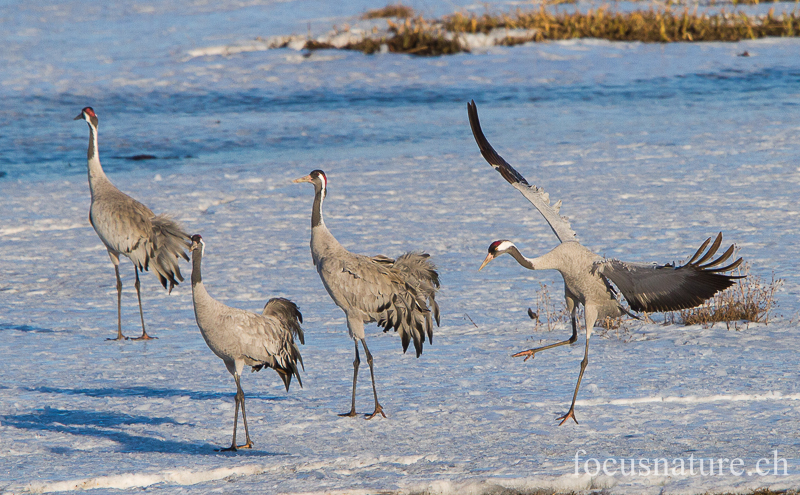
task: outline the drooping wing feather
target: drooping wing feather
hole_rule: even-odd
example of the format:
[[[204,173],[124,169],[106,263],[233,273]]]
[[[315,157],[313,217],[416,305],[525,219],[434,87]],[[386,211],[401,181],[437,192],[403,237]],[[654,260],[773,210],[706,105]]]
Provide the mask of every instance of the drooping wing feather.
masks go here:
[[[189,235],[173,220],[166,215],[155,215],[148,207],[119,190],[108,181],[97,186],[98,192],[92,203],[90,211],[90,222],[105,245],[113,251],[129,257],[139,270],[146,271],[152,266],[163,287],[171,292],[172,288],[183,280],[177,261],[179,257],[189,260],[185,251],[188,247]]]
[[[272,298],[266,304],[263,310],[262,314],[266,316],[271,316],[277,318],[281,323],[283,327],[287,329],[299,340],[301,344],[304,344],[304,334],[300,325],[304,320],[296,304],[289,300],[284,298]]]
[[[560,215],[561,200],[554,205],[550,204],[549,194],[542,189],[534,185],[529,185],[525,178],[509,164],[495,151],[486,138],[481,128],[474,100],[467,104],[471,128],[475,139],[483,156],[490,165],[500,172],[503,177],[526,197],[542,215],[548,223],[555,234],[561,242],[577,241],[577,237],[571,227],[567,218]]]
[[[440,313],[438,304],[435,300],[435,296],[436,290],[440,287],[439,276],[435,265],[429,260],[430,256],[426,253],[406,253],[398,258],[394,265],[394,267],[407,275],[406,280],[414,286],[427,300],[437,325],[440,326]],[[429,341],[432,341],[432,325],[429,324]]]
[[[742,262],[741,258],[724,267],[714,268],[728,260],[733,252],[733,245],[718,258],[707,263],[703,263],[713,257],[722,241],[721,232],[708,251],[702,254],[711,239],[707,240],[689,261],[681,266],[623,262],[618,260],[603,260],[595,263],[593,271],[614,283],[620,290],[630,306],[634,311],[659,312],[686,309],[699,305],[719,292],[733,285],[735,280],[744,277],[720,274],[737,268]]]
[[[405,260],[398,269],[397,262],[389,263],[390,258],[382,257],[372,258],[348,252],[345,256],[324,258],[318,262],[317,267],[324,284],[335,303],[343,309],[351,318],[355,313],[365,322],[376,322],[387,331],[394,328],[400,335],[404,353],[412,339],[418,357],[422,352],[425,335],[432,339],[432,326],[430,314],[426,301],[428,294],[416,278],[420,270],[413,268]],[[403,256],[421,256],[411,254]],[[438,274],[435,281],[438,285]]]
[[[170,292],[178,282],[183,280],[178,263],[178,258],[181,257],[188,261],[188,256],[184,250],[188,247],[187,242],[191,237],[181,228],[179,224],[166,215],[156,215],[152,220],[152,230],[153,234],[149,242],[152,247],[150,256],[152,266],[163,286]],[[169,287],[166,286],[169,281]]]
[[[288,391],[292,376],[297,377],[298,383],[302,388],[302,383],[297,366],[298,361],[302,365],[302,358],[290,330],[283,327],[281,320],[271,315],[260,315],[236,308],[226,306],[219,303],[225,309],[220,311],[220,326],[224,328],[227,334],[234,336],[240,349],[242,349],[246,364],[252,367],[255,372],[266,366],[274,369],[281,377]]]

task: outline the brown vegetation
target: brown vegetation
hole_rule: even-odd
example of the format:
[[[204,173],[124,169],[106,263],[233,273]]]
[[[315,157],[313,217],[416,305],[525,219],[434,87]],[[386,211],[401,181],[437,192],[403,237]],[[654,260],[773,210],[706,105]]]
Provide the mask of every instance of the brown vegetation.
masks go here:
[[[783,284],[782,279],[777,279],[773,276],[769,282],[764,282],[760,277],[749,275],[749,266],[745,265],[743,271],[747,278],[739,279],[736,284],[725,291],[721,292],[701,306],[679,312],[680,319],[684,325],[700,324],[706,326],[712,325],[717,322],[725,322],[729,324],[733,322],[758,322],[767,324],[776,305],[774,298],[777,291]]]
[[[361,17],[365,19],[387,18],[389,36],[369,37],[343,48],[370,53],[378,52],[383,44],[391,52],[430,56],[452,54],[469,50],[458,38],[462,34],[488,33],[496,29],[526,29],[531,31],[531,35],[505,38],[501,44],[512,45],[533,41],[561,40],[581,38],[596,38],[617,41],[661,42],[734,41],[767,37],[794,37],[800,35],[800,15],[796,12],[776,16],[773,8],[764,16],[749,16],[741,12],[698,13],[697,9],[676,11],[669,7],[629,12],[613,12],[607,6],[587,12],[556,10],[543,4],[536,10],[517,10],[513,13],[473,15],[456,13],[440,20],[426,19],[421,15],[415,15],[412,8],[399,4],[394,4],[383,8],[369,11]],[[329,48],[322,43],[308,48]],[[390,18],[403,18],[403,23],[393,22]],[[736,2],[756,2],[760,0],[736,0]],[[555,0],[549,3],[562,3],[570,0]]]
[[[409,18],[414,16],[414,8],[398,3],[397,4],[389,5],[383,8],[370,10],[362,15],[362,19],[393,18]]]
[[[773,8],[762,18],[739,13],[698,14],[696,9],[690,12],[688,8],[676,13],[670,9],[627,12],[612,12],[605,8],[585,12],[551,12],[543,6],[537,10],[528,12],[519,10],[514,14],[467,16],[457,13],[445,19],[444,24],[448,31],[459,33],[487,33],[494,29],[537,29],[532,41],[559,40],[581,38],[598,38],[616,41],[668,42],[677,41],[735,41],[773,36],[797,36],[800,32],[800,17],[795,13],[775,17]]]
[[[406,19],[403,23],[397,24],[388,19],[389,31],[394,35],[378,39],[366,38],[360,42],[349,45],[344,48],[357,50],[370,54],[380,50],[381,45],[386,45],[389,51],[395,53],[404,53],[425,56],[447,55],[465,51],[460,42],[454,37],[448,35],[441,25],[429,22],[420,16],[412,19]]]

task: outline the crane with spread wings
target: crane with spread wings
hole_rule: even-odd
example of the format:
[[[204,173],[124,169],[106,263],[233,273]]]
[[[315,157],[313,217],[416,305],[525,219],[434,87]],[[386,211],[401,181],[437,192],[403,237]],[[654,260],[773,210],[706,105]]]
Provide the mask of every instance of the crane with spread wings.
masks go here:
[[[595,322],[631,313],[620,302],[619,293],[634,312],[656,312],[673,311],[695,307],[732,285],[740,276],[724,274],[738,267],[742,262],[741,258],[725,266],[721,266],[735,253],[733,244],[718,258],[713,259],[722,242],[722,233],[718,234],[715,240],[707,239],[686,264],[631,263],[601,257],[579,243],[568,219],[560,215],[561,201],[551,205],[549,196],[542,188],[532,185],[497,153],[487,140],[481,128],[475,103],[471,101],[467,106],[472,133],[484,158],[541,213],[561,243],[543,256],[528,259],[510,240],[499,240],[491,243],[486,257],[479,270],[500,255],[508,253],[523,267],[533,270],[553,269],[559,271],[564,280],[566,305],[571,317],[572,335],[568,340],[515,353],[513,357],[533,358],[537,352],[577,342],[577,309],[581,303],[584,307],[586,334],[586,346],[569,412],[558,418],[560,426],[570,418],[576,422],[574,407],[581,381],[588,362],[588,344]]]

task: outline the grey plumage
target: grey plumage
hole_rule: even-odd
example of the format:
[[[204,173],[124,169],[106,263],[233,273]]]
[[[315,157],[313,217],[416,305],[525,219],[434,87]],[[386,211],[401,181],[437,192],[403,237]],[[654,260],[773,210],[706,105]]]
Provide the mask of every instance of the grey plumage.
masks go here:
[[[176,222],[165,215],[156,215],[146,206],[117,189],[106,176],[100,163],[97,141],[98,118],[91,107],[87,107],[74,119],[87,121],[90,132],[87,159],[89,184],[91,193],[90,222],[106,248],[114,266],[117,281],[118,307],[118,334],[115,340],[124,339],[121,329],[121,296],[122,284],[119,274],[119,255],[127,256],[133,262],[135,269],[135,282],[142,326],[142,336],[137,339],[152,339],[146,332],[141,302],[139,271],[145,271],[152,267],[162,285],[169,291],[183,279],[178,264],[179,257],[189,260],[185,251],[189,237]]]
[[[434,295],[440,286],[437,270],[426,253],[406,253],[395,260],[382,255],[371,257],[349,252],[335,239],[325,225],[321,209],[327,189],[327,178],[321,170],[315,170],[310,174],[293,182],[310,182],[315,188],[315,197],[312,212],[311,252],[314,264],[326,289],[333,300],[346,314],[349,333],[355,342],[354,378],[351,411],[344,415],[355,416],[355,390],[359,362],[358,341],[364,348],[371,373],[375,403],[375,410],[368,419],[379,413],[385,416],[378,401],[374,378],[373,361],[365,342],[364,323],[375,322],[386,331],[394,329],[400,334],[403,352],[413,341],[417,357],[422,354],[425,338],[432,344],[433,330],[433,320],[438,326],[440,319],[439,308]]]
[[[293,376],[302,385],[297,365],[302,366],[302,357],[294,339],[304,342],[301,313],[294,303],[284,298],[273,298],[268,301],[261,315],[225,305],[209,295],[202,281],[201,265],[205,244],[200,235],[193,235],[190,249],[192,253],[192,298],[197,324],[208,346],[224,363],[236,382],[235,413],[232,447],[222,450],[234,450],[252,447],[246,418],[244,394],[240,384],[241,374],[245,365],[251,366],[252,371],[258,371],[265,367],[273,368],[280,376],[288,392]],[[246,433],[246,443],[242,446],[236,446],[236,435],[238,412],[240,405]]]
[[[722,274],[737,268],[742,262],[741,258],[724,267],[717,267],[729,259],[734,251],[733,245],[716,259],[712,260],[722,242],[722,233],[718,234],[713,244],[709,247],[710,238],[706,240],[687,263],[681,266],[623,262],[604,259],[580,244],[566,217],[560,215],[561,201],[551,206],[548,194],[542,189],[532,185],[494,150],[482,132],[475,104],[473,100],[467,106],[473,135],[484,158],[510,183],[525,196],[544,217],[561,243],[545,255],[535,258],[527,258],[508,240],[495,241],[489,247],[489,251],[479,270],[499,255],[508,253],[521,265],[532,270],[557,269],[564,279],[566,306],[571,315],[572,335],[569,340],[517,353],[513,356],[531,358],[538,352],[577,341],[576,311],[579,304],[583,304],[585,309],[586,341],[585,353],[569,412],[558,418],[562,424],[570,418],[575,420],[574,407],[582,377],[588,361],[588,344],[595,321],[630,314],[617,298],[617,288],[634,311],[673,311],[697,306],[718,292],[731,286],[735,280],[742,277]]]

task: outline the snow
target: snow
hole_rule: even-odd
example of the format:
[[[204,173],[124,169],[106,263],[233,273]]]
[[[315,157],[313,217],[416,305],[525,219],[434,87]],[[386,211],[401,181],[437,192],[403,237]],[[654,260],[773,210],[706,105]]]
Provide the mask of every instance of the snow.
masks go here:
[[[303,54],[283,49],[189,58],[189,51],[305,32],[309,16],[319,31],[349,21],[332,11],[357,13],[385,2],[324,5],[310,2],[194,4],[175,0],[111,10],[70,2],[42,9],[15,2],[0,7],[0,31],[7,47],[0,55],[0,172],[0,371],[0,492],[13,493],[66,491],[184,493],[411,493],[493,493],[498,487],[622,493],[714,493],[800,486],[797,365],[800,294],[797,192],[800,188],[797,40],[658,45],[583,41],[489,48],[485,53],[432,59],[351,53]],[[539,214],[481,158],[469,130],[465,102],[475,98],[487,138],[510,163],[557,201],[583,243],[600,254],[630,261],[680,261],[720,230],[762,279],[783,278],[778,310],[770,323],[705,328],[631,322],[619,331],[595,332],[576,408],[579,425],[556,426],[555,418],[567,411],[583,354],[583,339],[523,362],[511,353],[568,337],[564,323],[536,328],[527,315],[542,281],[558,301],[562,285],[556,272],[528,272],[507,256],[476,272],[492,240],[511,239],[529,256],[551,249],[557,240]],[[235,385],[221,361],[208,350],[194,321],[188,282],[167,294],[150,273],[142,277],[145,318],[155,342],[105,342],[115,334],[116,302],[112,264],[87,220],[89,197],[85,170],[86,125],[70,120],[87,104],[98,112],[100,156],[110,180],[157,212],[168,212],[207,242],[203,276],[210,294],[229,305],[259,312],[269,297],[286,296],[298,303],[305,319],[303,387],[286,392],[275,373],[268,369],[242,377],[254,450],[231,453],[215,452],[230,442]],[[388,417],[368,420],[337,417],[349,407],[353,353],[342,312],[329,299],[310,261],[311,189],[290,182],[318,167],[327,173],[326,223],[344,246],[359,253],[395,256],[409,249],[429,252],[441,271],[442,324],[420,358],[402,354],[398,336],[367,328],[379,395]],[[742,459],[743,474],[586,474],[586,459],[683,460]],[[134,337],[140,332],[131,265],[123,262],[123,333]],[[368,374],[362,359],[357,400],[359,413],[373,410]],[[787,475],[756,472],[775,456],[786,460]],[[154,154],[157,160],[125,160],[139,153]]]

